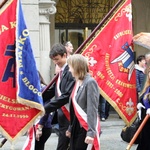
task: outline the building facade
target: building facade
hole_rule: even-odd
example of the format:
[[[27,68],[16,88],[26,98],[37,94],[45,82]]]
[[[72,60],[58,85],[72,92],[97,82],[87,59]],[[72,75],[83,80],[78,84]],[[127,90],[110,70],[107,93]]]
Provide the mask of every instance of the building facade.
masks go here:
[[[109,11],[119,0],[81,0],[83,1],[77,0],[31,0],[29,1],[25,0],[21,0],[24,12],[24,14],[27,26],[30,32],[31,42],[38,69],[48,84],[54,75],[54,65],[49,58],[49,53],[51,46],[55,43],[61,42],[62,43],[69,40],[73,43],[75,51],[79,47],[84,40],[90,35],[93,30]],[[149,24],[150,20],[150,0],[132,0],[133,16],[133,33],[134,35],[140,32],[150,32],[150,28]],[[137,45],[134,45],[135,54],[136,58],[138,55],[148,53],[148,50],[144,48]],[[6,0],[0,0],[0,4],[1,3]]]

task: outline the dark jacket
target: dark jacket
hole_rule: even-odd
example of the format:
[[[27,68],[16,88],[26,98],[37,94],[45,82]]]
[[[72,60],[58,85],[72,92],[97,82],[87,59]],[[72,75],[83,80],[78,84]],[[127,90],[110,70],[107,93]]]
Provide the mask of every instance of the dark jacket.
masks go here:
[[[136,84],[137,92],[141,92],[144,82],[144,78],[145,74],[144,74],[143,70],[139,69],[138,67],[134,68],[136,69]]]
[[[49,101],[44,107],[45,107],[45,108],[46,113],[48,113],[56,111],[58,108],[58,122],[60,126],[62,124],[66,122],[64,121],[67,120],[66,116],[65,116],[60,108],[64,105],[68,103],[69,102],[69,98],[74,86],[75,82],[74,78],[72,76],[71,72],[69,72],[69,68],[67,64],[63,72],[62,80],[61,78],[60,86],[61,96],[58,97],[57,92],[56,83],[56,81],[53,85],[43,96],[47,98],[44,98]],[[52,98],[55,96],[55,97],[53,100]]]
[[[50,114],[46,114],[40,119],[39,124],[44,126],[44,128],[51,128],[51,124],[53,117],[54,116]]]

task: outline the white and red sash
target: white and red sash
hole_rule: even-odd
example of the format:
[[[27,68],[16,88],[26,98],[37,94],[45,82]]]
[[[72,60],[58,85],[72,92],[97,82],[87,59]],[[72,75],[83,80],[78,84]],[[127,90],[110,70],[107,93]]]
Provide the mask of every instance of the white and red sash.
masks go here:
[[[83,128],[87,131],[88,130],[87,115],[83,110],[78,104],[75,98],[75,97],[77,93],[77,91],[79,87],[79,83],[77,82],[74,88],[71,96],[72,98],[72,103],[74,108],[75,114]],[[100,132],[100,122],[98,116],[97,117],[96,132],[96,136],[94,138],[93,146],[92,144],[88,144],[87,150],[100,150],[100,140],[99,136]]]
[[[36,122],[35,125],[34,125],[29,129],[28,133],[27,138],[23,146],[22,150],[34,150],[35,148],[35,136],[36,132],[35,134],[36,131],[35,131],[38,125],[38,122]]]
[[[68,120],[70,121],[70,117],[69,108],[69,104],[67,104],[63,106],[62,105],[61,109]],[[61,92],[59,87],[60,85],[60,75],[59,75],[56,85],[58,96],[61,96]]]

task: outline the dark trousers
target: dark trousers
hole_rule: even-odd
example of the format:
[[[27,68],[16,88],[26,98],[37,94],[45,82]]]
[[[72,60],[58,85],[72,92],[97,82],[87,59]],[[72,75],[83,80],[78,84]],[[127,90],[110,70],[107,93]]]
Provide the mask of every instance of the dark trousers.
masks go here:
[[[140,133],[140,141],[138,146],[136,150],[150,150],[150,118],[149,118],[143,128],[141,132]],[[146,115],[146,111],[145,108],[142,112],[142,122],[143,120]]]
[[[35,150],[44,150],[45,144],[45,143],[50,136],[52,131],[52,128],[43,128],[42,131],[42,136],[41,136],[39,141],[36,140],[35,143]]]
[[[69,148],[70,138],[66,137],[66,134],[67,128],[62,129],[60,126],[59,131],[59,136],[58,141],[57,150],[67,150],[71,149]]]
[[[72,138],[74,139],[70,142],[72,142],[71,146],[71,150],[86,150],[87,146],[88,145],[84,142],[85,140],[86,134],[87,132],[82,128],[80,128],[80,132],[78,132],[78,136],[77,134],[75,138]]]
[[[106,100],[105,113],[105,118],[107,119],[109,116],[110,105]]]
[[[105,114],[106,107],[105,109],[106,105],[106,101],[100,94],[99,104],[99,108],[98,106],[99,110],[100,118],[105,118],[106,117]]]
[[[70,150],[86,150],[88,145],[84,142],[86,137],[87,132],[84,128],[80,126],[80,123],[79,123],[77,118],[75,118],[74,121],[74,123],[72,127],[71,137],[70,142],[70,146],[71,146]]]
[[[67,131],[69,126],[69,122],[68,120],[61,109],[58,109],[57,113],[58,117],[57,115],[59,127],[59,133],[58,142],[57,149],[55,150],[69,150],[70,138],[66,137],[66,131]]]

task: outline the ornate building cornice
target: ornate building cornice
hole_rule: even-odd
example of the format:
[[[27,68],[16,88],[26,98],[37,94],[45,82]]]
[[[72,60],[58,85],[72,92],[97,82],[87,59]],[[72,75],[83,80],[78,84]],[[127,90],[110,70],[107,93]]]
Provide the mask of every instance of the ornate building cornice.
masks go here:
[[[56,13],[56,11],[55,2],[50,0],[39,0],[39,11],[40,15],[47,15],[48,16]]]

